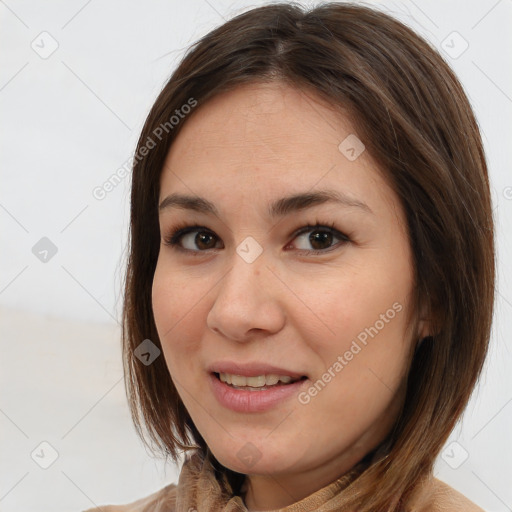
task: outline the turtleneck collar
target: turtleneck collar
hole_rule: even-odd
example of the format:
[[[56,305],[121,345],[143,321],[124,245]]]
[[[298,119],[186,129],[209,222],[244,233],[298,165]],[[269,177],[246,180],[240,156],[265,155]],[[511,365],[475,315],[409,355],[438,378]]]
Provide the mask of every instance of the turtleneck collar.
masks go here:
[[[249,512],[241,496],[235,493],[225,473],[216,471],[214,458],[209,449],[204,457],[201,451],[197,450],[187,456],[180,474],[176,498],[177,511],[182,512],[194,511],[201,512]],[[301,500],[284,508],[277,509],[270,512],[335,512],[339,510],[340,494],[353,480],[357,476],[367,468],[374,453],[370,453],[363,459],[347,474]]]

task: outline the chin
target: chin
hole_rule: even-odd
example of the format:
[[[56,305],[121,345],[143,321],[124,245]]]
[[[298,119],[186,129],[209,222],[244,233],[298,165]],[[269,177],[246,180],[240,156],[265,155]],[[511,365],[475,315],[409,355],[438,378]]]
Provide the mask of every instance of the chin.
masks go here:
[[[209,445],[212,452],[217,460],[224,466],[235,472],[246,474],[275,474],[286,472],[291,468],[295,468],[304,455],[300,451],[294,450],[290,447],[283,446],[281,443],[270,443],[268,440],[259,442],[255,441],[238,439],[234,440],[230,439],[227,446],[219,447]]]

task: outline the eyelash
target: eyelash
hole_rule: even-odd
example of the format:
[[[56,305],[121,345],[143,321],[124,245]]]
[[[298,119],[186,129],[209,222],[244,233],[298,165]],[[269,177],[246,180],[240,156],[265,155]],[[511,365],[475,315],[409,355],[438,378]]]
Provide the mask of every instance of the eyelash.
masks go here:
[[[182,222],[174,227],[168,235],[164,237],[164,241],[165,245],[170,246],[172,249],[186,253],[190,253],[196,256],[205,253],[215,249],[197,250],[185,249],[179,245],[181,237],[191,232],[204,232],[216,236],[213,231],[203,226],[195,225]],[[329,232],[337,238],[341,239],[341,241],[326,249],[314,250],[298,250],[298,254],[324,254],[341,246],[350,241],[349,237],[335,228],[333,223],[322,223],[317,220],[315,224],[309,224],[297,230],[292,233],[292,240],[301,235],[310,231],[320,230],[321,227],[323,231]]]

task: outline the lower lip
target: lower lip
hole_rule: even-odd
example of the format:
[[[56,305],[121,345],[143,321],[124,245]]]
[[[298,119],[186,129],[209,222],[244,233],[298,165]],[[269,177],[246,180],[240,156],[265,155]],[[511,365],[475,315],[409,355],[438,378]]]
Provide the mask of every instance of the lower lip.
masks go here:
[[[265,411],[290,398],[297,395],[301,387],[305,385],[308,379],[303,379],[290,384],[276,386],[265,390],[255,391],[236,389],[221,381],[213,374],[209,374],[210,383],[213,393],[220,404],[227,408],[237,412],[260,412]]]

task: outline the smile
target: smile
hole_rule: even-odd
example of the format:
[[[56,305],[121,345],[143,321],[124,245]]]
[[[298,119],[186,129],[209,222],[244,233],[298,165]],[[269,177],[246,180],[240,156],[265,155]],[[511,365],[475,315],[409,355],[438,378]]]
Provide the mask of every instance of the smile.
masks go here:
[[[271,374],[255,376],[251,377],[226,373],[219,373],[216,374],[221,381],[236,389],[260,390],[264,390],[274,386],[279,385],[279,383],[286,384],[300,380],[299,378],[292,378],[292,376]]]
[[[218,373],[213,372],[209,376],[210,388],[219,405],[236,412],[245,413],[263,412],[272,409],[286,401],[294,398],[308,382],[307,376],[295,378],[273,374],[248,377],[234,374]],[[284,381],[280,380],[283,376]]]

